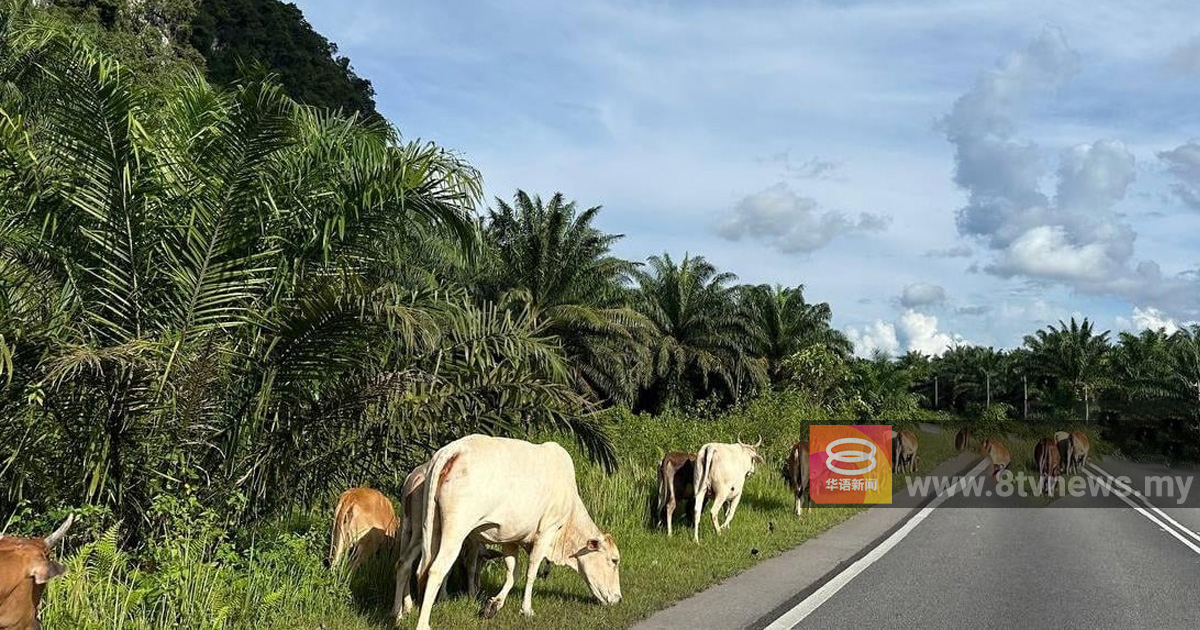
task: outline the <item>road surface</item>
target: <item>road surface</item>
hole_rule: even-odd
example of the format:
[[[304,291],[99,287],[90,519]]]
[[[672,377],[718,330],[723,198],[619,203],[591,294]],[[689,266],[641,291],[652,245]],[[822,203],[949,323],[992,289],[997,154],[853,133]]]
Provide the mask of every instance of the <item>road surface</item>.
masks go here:
[[[640,630],[685,627],[762,629],[895,627],[900,628],[1200,628],[1200,507],[1200,487],[1191,487],[1192,498],[1182,507],[1173,498],[1129,499],[1138,509],[1113,495],[1102,499],[1065,497],[1030,508],[1027,499],[968,499],[952,495],[913,510],[874,509],[813,541],[658,614],[636,627]],[[1130,486],[1141,491],[1146,475],[1197,473],[1122,462],[1102,462],[1087,469],[1093,478],[1128,477]],[[950,462],[941,474],[963,464],[961,459]]]

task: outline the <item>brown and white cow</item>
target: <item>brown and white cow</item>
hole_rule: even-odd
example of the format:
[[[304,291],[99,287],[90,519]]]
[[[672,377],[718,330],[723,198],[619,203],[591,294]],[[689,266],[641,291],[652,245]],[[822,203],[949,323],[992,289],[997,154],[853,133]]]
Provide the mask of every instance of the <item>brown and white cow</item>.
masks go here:
[[[1090,452],[1090,441],[1086,434],[1082,432],[1077,431],[1071,433],[1071,459],[1068,465],[1071,472],[1079,472],[1087,463]]]
[[[809,483],[810,457],[809,444],[806,440],[796,443],[789,453],[787,464],[788,480],[795,496],[795,514],[802,517],[805,500],[809,498]]]
[[[408,474],[402,487],[400,500],[403,517],[398,541],[400,552],[396,573],[396,589],[392,614],[399,619],[412,611],[415,606],[410,588],[422,553],[422,529],[425,511],[426,488],[425,484],[431,462],[424,462]],[[469,597],[476,598],[479,590],[479,577],[482,567],[482,560],[489,557],[492,552],[477,541],[469,540],[463,546],[457,566],[461,566],[464,573]],[[444,598],[448,580],[442,584],[440,595]]]
[[[340,497],[335,510],[329,560],[331,567],[336,567],[348,553],[349,557],[349,570],[354,571],[368,558],[382,548],[390,548],[394,543],[398,522],[392,503],[385,495],[371,488],[357,487],[345,491]]]
[[[34,539],[0,536],[0,630],[35,630],[40,627],[37,615],[38,607],[47,584],[51,579],[64,573],[65,567],[50,559],[49,552],[63,539],[74,519],[72,514],[50,535],[43,539]]]
[[[896,470],[903,472],[914,473],[921,460],[918,453],[919,443],[917,437],[912,431],[906,430],[902,430],[893,440],[894,445],[898,444],[898,453],[894,453],[894,457],[897,463]]]
[[[1064,431],[1059,431],[1054,433],[1054,439],[1059,451],[1059,469],[1061,474],[1070,474],[1070,465],[1074,458],[1073,446],[1073,442],[1071,438],[1071,433]]]
[[[532,616],[532,588],[543,558],[578,571],[596,598],[606,605],[621,601],[619,569],[620,555],[614,539],[596,526],[579,496],[573,461],[568,453],[556,443],[534,444],[520,440],[474,435],[457,440],[441,448],[432,458],[426,485],[426,509],[422,526],[422,557],[420,573],[426,578],[417,630],[428,630],[431,611],[437,592],[468,537],[501,545],[507,572],[501,591],[486,604],[483,616],[492,616],[501,609],[512,586],[519,549],[526,548],[530,556],[521,613]]]
[[[673,535],[673,515],[678,502],[684,502],[685,506],[695,498],[695,481],[696,455],[691,453],[675,452],[668,452],[662,459],[658,468],[658,490],[655,514],[660,526],[665,522],[669,537]]]
[[[956,450],[961,452],[969,449],[972,437],[972,433],[969,428],[963,427],[956,433],[955,440],[955,446]]]
[[[703,445],[697,454],[697,480],[696,497],[693,516],[693,540],[699,542],[700,517],[704,503],[711,491],[713,502],[709,512],[715,529],[718,534],[729,526],[739,504],[745,480],[762,460],[757,451],[762,442],[761,437],[755,445],[746,445],[739,441],[735,444],[711,443]],[[718,524],[718,511],[728,502],[724,524]]]
[[[999,441],[993,438],[988,438],[981,441],[981,450],[982,454],[989,458],[992,465],[990,473],[995,480],[999,481],[1004,472],[1010,468],[1011,464],[1011,454],[1005,445]]]
[[[1058,443],[1052,438],[1043,438],[1036,443],[1034,450],[1034,461],[1039,477],[1039,491],[1043,488],[1049,493],[1057,486],[1058,477],[1061,469],[1060,451]]]

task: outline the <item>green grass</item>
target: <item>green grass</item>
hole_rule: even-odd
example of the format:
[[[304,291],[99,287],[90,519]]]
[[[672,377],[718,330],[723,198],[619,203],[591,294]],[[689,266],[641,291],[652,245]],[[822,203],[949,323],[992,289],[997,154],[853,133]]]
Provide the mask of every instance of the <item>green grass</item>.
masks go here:
[[[853,516],[861,507],[834,507],[809,510],[801,520],[794,515],[792,496],[780,473],[791,443],[806,436],[808,424],[834,421],[790,396],[767,396],[743,410],[711,421],[670,414],[654,418],[626,416],[618,417],[611,433],[621,456],[621,470],[609,476],[575,453],[580,491],[596,523],[614,535],[622,554],[622,603],[603,607],[593,599],[580,576],[565,567],[555,567],[549,577],[535,584],[533,605],[538,617],[528,620],[519,613],[525,558],[518,567],[517,583],[504,610],[489,622],[478,618],[478,603],[460,595],[435,605],[432,622],[438,628],[624,628],[658,610],[793,547]],[[51,584],[42,611],[46,630],[194,628],[199,630],[236,628],[358,630],[388,628],[393,586],[388,560],[377,561],[351,580],[325,569],[321,562],[327,550],[328,523],[325,509],[316,508],[254,531],[233,535],[199,525],[164,540],[136,558],[119,549],[111,532],[97,537],[65,560],[70,573]],[[674,538],[649,525],[657,462],[666,449],[694,450],[706,441],[754,440],[762,434],[766,461],[747,482],[743,499],[729,531],[716,536],[705,511],[699,546],[691,541],[686,515],[678,511]],[[920,434],[923,473],[954,454],[951,432]],[[484,569],[484,594],[494,594],[502,579],[502,563],[492,562]],[[402,629],[415,626],[415,614],[401,622]]]

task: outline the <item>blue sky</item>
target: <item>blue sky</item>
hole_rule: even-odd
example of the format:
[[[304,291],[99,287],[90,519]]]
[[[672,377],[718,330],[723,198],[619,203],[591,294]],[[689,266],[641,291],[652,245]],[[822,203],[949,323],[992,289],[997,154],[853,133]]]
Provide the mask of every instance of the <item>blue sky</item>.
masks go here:
[[[1064,317],[1086,315],[1113,330],[1176,325],[1200,319],[1200,144],[1200,10],[1191,2],[1013,2],[943,1],[747,2],[424,2],[304,0],[297,3],[315,28],[334,41],[376,88],[379,109],[408,137],[428,139],[460,152],[483,171],[488,196],[509,198],[517,187],[546,195],[559,190],[585,206],[604,205],[599,227],[626,234],[617,253],[637,260],[660,252],[701,254],[747,281],[806,285],[809,298],[833,304],[836,325],[851,334],[860,352],[920,350],[935,354],[956,341],[1011,347],[1026,333]]]

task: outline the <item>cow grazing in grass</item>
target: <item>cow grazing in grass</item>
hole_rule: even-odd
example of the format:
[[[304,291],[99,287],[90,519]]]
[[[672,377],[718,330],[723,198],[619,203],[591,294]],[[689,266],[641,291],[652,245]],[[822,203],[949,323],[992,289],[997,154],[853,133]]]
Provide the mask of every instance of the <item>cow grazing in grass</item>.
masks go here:
[[[806,440],[796,443],[790,451],[787,463],[788,482],[792,489],[795,496],[795,511],[798,517],[803,514],[804,502],[809,498],[809,482],[810,460],[809,444]]]
[[[1034,461],[1039,477],[1039,490],[1045,488],[1048,493],[1056,487],[1061,467],[1059,444],[1052,438],[1043,438],[1036,443],[1034,450]]]
[[[68,516],[64,523],[45,539],[32,539],[13,537],[0,537],[0,630],[35,630],[40,627],[37,614],[42,595],[49,581],[65,572],[64,567],[50,559],[49,553],[63,538],[73,522],[73,516]]]
[[[469,536],[481,541],[501,545],[507,572],[502,589],[484,606],[483,615],[489,618],[501,609],[513,584],[518,551],[524,547],[530,554],[521,612],[533,616],[532,590],[542,559],[578,570],[596,598],[606,605],[621,601],[618,548],[612,536],[598,529],[579,496],[573,461],[568,453],[556,443],[533,444],[519,440],[473,435],[452,442],[436,452],[431,461],[425,488],[425,512],[422,527],[422,556],[420,572],[425,582],[417,630],[428,630],[431,611],[437,592]]]
[[[901,449],[901,444],[900,433],[893,429],[891,433],[892,443],[892,472],[896,473],[900,467],[901,461],[900,455]]]
[[[693,515],[693,540],[699,542],[700,517],[705,500],[711,491],[713,500],[710,515],[717,534],[728,527],[737,509],[741,497],[745,479],[754,472],[757,464],[763,462],[757,451],[761,444],[761,438],[755,445],[746,445],[739,441],[735,444],[711,443],[703,445],[697,454],[697,482],[696,497]],[[724,524],[718,524],[718,512],[728,502]]]
[[[960,452],[968,450],[970,448],[970,444],[972,437],[972,433],[969,428],[960,428],[955,437],[955,449]]]
[[[1060,466],[1059,470],[1061,474],[1069,474],[1071,462],[1074,460],[1073,443],[1071,437],[1071,433],[1064,431],[1059,431],[1054,434],[1054,440],[1058,448]]]
[[[896,470],[903,472],[914,473],[920,461],[920,457],[918,452],[919,443],[917,437],[912,431],[907,430],[903,430],[893,439],[894,451],[894,457],[897,463]]]
[[[394,543],[398,521],[391,501],[379,491],[370,488],[360,487],[347,490],[340,497],[335,510],[329,560],[331,567],[335,567],[349,554],[349,570],[354,571],[367,559],[382,548],[390,548]]]
[[[1077,431],[1071,433],[1071,459],[1067,465],[1071,472],[1079,472],[1087,463],[1090,452],[1090,441],[1086,434]]]
[[[422,527],[425,511],[426,484],[430,462],[426,462],[413,469],[406,478],[401,491],[401,508],[403,516],[398,542],[400,553],[396,569],[396,590],[392,614],[399,619],[415,608],[411,588],[421,554]],[[461,567],[464,575],[468,594],[471,598],[477,597],[479,589],[479,577],[484,561],[498,556],[476,540],[469,540],[463,546],[457,567]],[[444,598],[449,579],[442,583],[440,595]]]
[[[1010,468],[1011,464],[1011,454],[1005,445],[996,439],[988,438],[981,441],[981,450],[982,454],[989,458],[992,465],[991,470],[991,474],[994,479],[999,481],[1004,472]]]
[[[685,502],[685,514],[689,503],[695,499],[695,478],[696,454],[677,452],[668,452],[661,461],[658,470],[658,490],[656,512],[660,527],[664,521],[669,535],[673,535],[673,515],[678,502]]]

